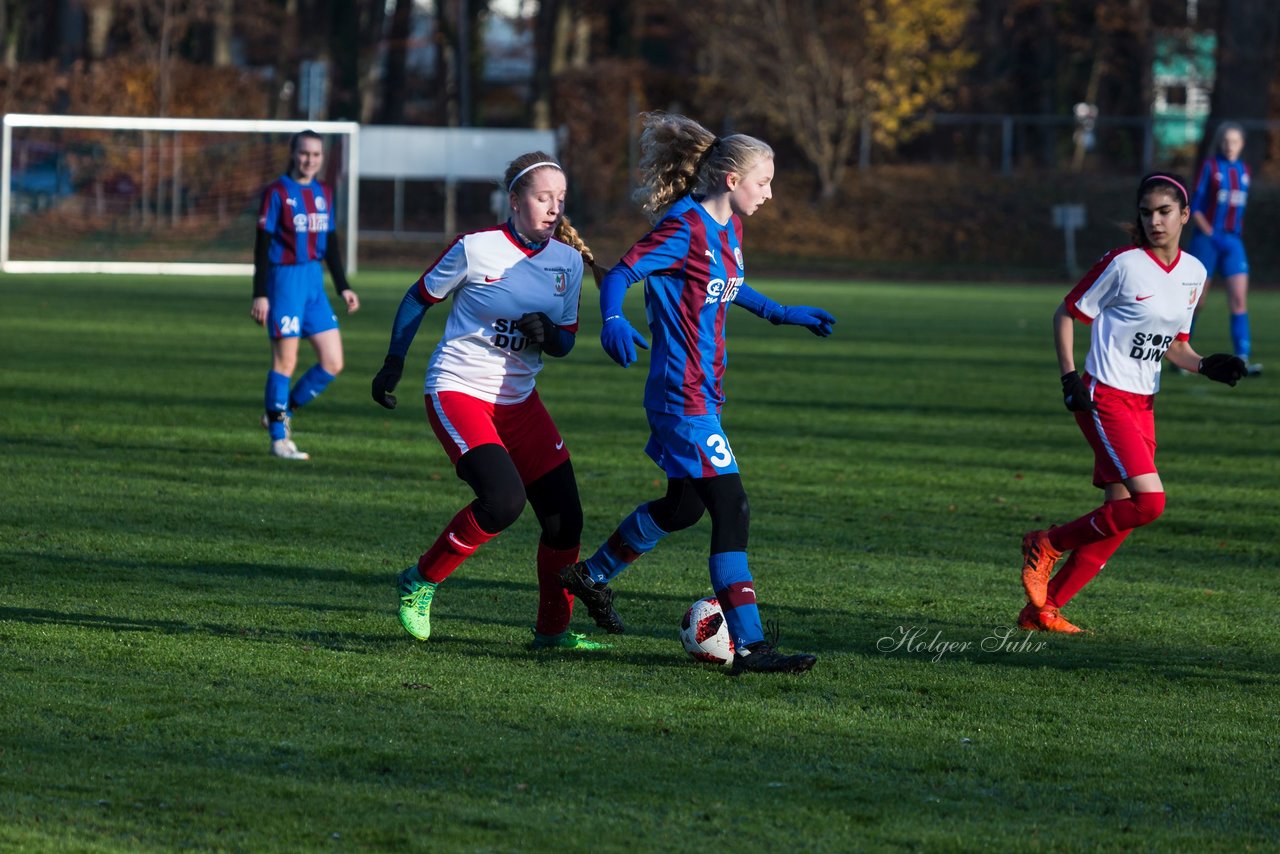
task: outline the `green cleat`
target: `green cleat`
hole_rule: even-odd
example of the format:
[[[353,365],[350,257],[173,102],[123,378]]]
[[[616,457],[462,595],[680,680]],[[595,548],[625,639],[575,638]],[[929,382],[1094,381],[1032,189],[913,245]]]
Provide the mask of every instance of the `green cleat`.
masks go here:
[[[553,635],[547,635],[541,634],[534,630],[534,637],[531,645],[534,650],[552,649],[594,651],[611,649],[612,645],[591,640],[584,635],[567,630],[559,634]]]
[[[413,581],[407,576],[416,567],[409,567],[399,575],[397,585],[400,599],[399,614],[400,621],[405,630],[419,640],[427,640],[430,635],[430,608],[438,583]]]

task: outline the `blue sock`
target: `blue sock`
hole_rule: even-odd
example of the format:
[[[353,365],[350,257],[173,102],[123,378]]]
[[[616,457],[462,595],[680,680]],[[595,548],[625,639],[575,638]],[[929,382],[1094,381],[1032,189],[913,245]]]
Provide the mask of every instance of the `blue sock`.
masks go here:
[[[725,552],[711,555],[709,559],[709,568],[712,587],[721,606],[730,635],[736,648],[764,640],[764,634],[756,601],[754,582],[749,570],[746,552]]]
[[[268,371],[264,394],[264,408],[267,413],[288,413],[289,376],[273,371]],[[268,424],[272,441],[286,438],[284,421],[271,420]]]
[[[606,583],[619,574],[642,555],[652,550],[667,533],[654,522],[648,511],[648,504],[637,507],[622,523],[614,533],[585,563],[591,578],[597,583]]]
[[[1233,353],[1247,362],[1251,352],[1251,338],[1248,312],[1237,314],[1232,314],[1229,321],[1230,331],[1233,344]]]
[[[328,373],[318,364],[311,367],[297,382],[289,396],[291,408],[296,409],[302,407],[324,391],[331,382],[335,379],[335,375]]]

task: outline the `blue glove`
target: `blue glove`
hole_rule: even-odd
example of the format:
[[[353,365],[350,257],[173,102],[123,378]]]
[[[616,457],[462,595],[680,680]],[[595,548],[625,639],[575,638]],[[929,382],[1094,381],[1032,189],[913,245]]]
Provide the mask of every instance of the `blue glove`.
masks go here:
[[[606,320],[601,332],[601,344],[606,353],[616,362],[623,367],[627,367],[637,359],[636,345],[648,350],[648,344],[640,333],[622,315],[613,315]]]
[[[826,337],[832,334],[836,318],[828,312],[820,308],[805,306],[784,306],[780,324],[805,326],[814,334],[820,337]]]

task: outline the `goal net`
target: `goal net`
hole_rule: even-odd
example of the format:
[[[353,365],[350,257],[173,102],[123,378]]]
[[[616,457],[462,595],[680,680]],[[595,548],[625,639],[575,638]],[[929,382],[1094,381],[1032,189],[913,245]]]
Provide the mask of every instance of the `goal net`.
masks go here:
[[[287,169],[291,134],[308,128],[321,134],[325,141],[325,163],[319,178],[335,191],[337,226],[345,235],[344,257],[351,272],[356,270],[358,127],[357,123],[60,116],[11,114],[4,116],[2,174],[0,178],[0,271],[23,272],[246,275],[252,272],[253,243],[262,189]]]

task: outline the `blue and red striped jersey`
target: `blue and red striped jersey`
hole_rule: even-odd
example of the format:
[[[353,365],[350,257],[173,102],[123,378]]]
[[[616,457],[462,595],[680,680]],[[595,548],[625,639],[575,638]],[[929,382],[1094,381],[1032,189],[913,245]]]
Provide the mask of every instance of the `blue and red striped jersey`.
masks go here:
[[[1215,233],[1241,233],[1250,182],[1250,170],[1242,160],[1231,161],[1219,155],[1205,161],[1200,172],[1191,203],[1192,212],[1201,212],[1213,226]]]
[[[335,225],[332,213],[332,194],[326,185],[318,181],[300,185],[286,174],[280,176],[264,189],[259,213],[258,228],[272,236],[268,260],[273,264],[290,265],[322,260],[325,256],[328,235]]]
[[[629,271],[628,281],[646,279],[645,304],[652,341],[651,364],[643,401],[646,409],[675,414],[694,415],[718,413],[724,401],[722,379],[726,364],[725,328],[727,311],[744,279],[741,220],[735,215],[725,226],[720,224],[696,201],[689,195],[674,203],[655,227],[625,254],[618,265]]]

